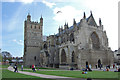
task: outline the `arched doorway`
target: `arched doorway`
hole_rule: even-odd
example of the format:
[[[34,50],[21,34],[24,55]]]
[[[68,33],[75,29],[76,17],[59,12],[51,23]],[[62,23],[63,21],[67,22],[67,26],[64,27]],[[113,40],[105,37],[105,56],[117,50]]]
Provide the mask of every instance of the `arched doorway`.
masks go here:
[[[75,62],[75,54],[73,50],[72,55],[72,62]]]
[[[34,60],[36,61],[36,56],[34,56]]]
[[[98,63],[98,67],[101,67],[101,60],[99,58]]]
[[[88,65],[88,61],[86,61],[86,68],[88,68],[89,64]]]
[[[91,35],[92,48],[95,49],[99,49],[100,48],[100,44],[98,34],[97,36],[96,32],[93,32]]]
[[[62,49],[61,54],[61,63],[66,63],[66,54],[64,49]]]

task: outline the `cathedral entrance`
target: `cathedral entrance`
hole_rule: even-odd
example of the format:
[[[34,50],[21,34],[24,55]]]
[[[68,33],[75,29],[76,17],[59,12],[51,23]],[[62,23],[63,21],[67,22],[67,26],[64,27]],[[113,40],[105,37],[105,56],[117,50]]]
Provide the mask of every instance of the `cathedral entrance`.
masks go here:
[[[99,68],[102,67],[101,64],[101,60],[99,58],[98,62],[98,66]]]
[[[34,56],[34,65],[36,65],[36,56]]]
[[[73,50],[72,55],[72,63],[76,62],[75,61],[75,54]]]
[[[66,64],[66,54],[64,49],[62,49],[61,56],[61,62],[62,64]]]
[[[67,63],[67,58],[66,53],[64,49],[62,49],[60,57],[62,59],[60,61],[61,65],[60,63],[59,68],[64,69],[68,69],[69,67]]]
[[[75,52],[73,51],[71,55],[71,65],[70,63],[71,68],[76,69],[78,69],[76,58]]]
[[[88,68],[88,61],[86,61],[86,68]]]

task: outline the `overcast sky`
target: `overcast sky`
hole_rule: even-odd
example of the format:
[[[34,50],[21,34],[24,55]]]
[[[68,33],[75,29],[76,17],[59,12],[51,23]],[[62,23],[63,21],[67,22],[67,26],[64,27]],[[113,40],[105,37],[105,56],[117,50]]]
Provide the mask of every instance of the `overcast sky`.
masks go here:
[[[32,20],[40,22],[39,21],[42,14],[44,22],[43,30],[43,34],[47,36],[51,35],[58,32],[59,25],[60,26],[65,24],[65,22],[68,22],[69,27],[72,26],[73,22],[73,17],[78,23],[83,16],[84,11],[85,12],[87,17],[90,15],[90,11],[92,11],[94,18],[98,25],[99,19],[100,17],[102,21],[103,26],[104,24],[104,29],[106,32],[108,37],[109,43],[109,48],[110,46],[112,50],[114,50],[118,49],[118,0],[51,0],[28,0],[9,0],[9,3],[8,0],[4,0],[4,3],[2,0],[2,4],[0,9],[2,13],[2,51],[8,51],[14,56],[23,56],[23,52],[24,30],[24,21],[26,18],[28,13],[30,13]],[[57,14],[56,15],[57,11],[61,11],[61,13]]]

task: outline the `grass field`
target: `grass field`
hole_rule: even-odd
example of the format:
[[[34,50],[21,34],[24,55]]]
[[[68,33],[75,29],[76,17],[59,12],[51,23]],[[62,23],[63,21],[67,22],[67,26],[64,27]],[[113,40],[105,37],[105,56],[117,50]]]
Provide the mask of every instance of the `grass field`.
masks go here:
[[[50,70],[59,70],[61,69],[51,68],[44,68],[40,67],[39,69],[43,69]],[[23,68],[26,69],[31,69],[32,71],[32,68],[26,67]],[[19,69],[21,69],[21,66],[18,66]],[[35,68],[38,69],[38,67]]]
[[[36,73],[50,75],[62,76],[66,77],[81,78],[89,78],[100,79],[104,78],[111,79],[118,78],[118,75],[120,78],[120,73],[116,72],[110,72],[112,71],[107,72],[101,71],[95,71],[89,72],[86,74],[82,74],[82,71],[39,71],[41,70],[37,71]],[[1,71],[3,72],[2,76],[4,77],[2,78],[17,78],[15,77],[22,78],[20,77],[25,78],[39,78],[37,77],[25,75],[18,73],[16,73],[6,70]],[[4,65],[1,67],[6,68],[8,67],[8,65]],[[49,68],[39,68],[42,69],[48,69],[52,70],[52,67],[51,69]],[[23,70],[25,71],[32,72],[32,70]],[[32,69],[30,68],[25,68],[28,69]],[[48,79],[43,79],[46,80],[50,80]]]
[[[0,68],[8,68],[10,66],[8,65],[1,65]]]
[[[109,78],[118,78],[118,72],[110,72],[96,71],[89,72],[86,74],[82,74],[82,71],[37,71],[36,73],[42,74],[51,75],[63,76],[68,77],[81,78],[92,78],[96,79]],[[32,72],[31,70],[23,70],[25,71]]]
[[[57,70],[59,69],[53,68],[44,68],[40,67],[39,69],[43,69],[50,70]],[[8,65],[0,65],[0,68],[8,68],[10,66]],[[32,71],[32,68],[26,67],[23,68],[26,69],[31,69]],[[18,69],[21,69],[21,65],[18,65]],[[35,68],[38,69],[38,67]]]
[[[7,69],[3,69],[2,72],[2,80],[53,80],[51,79],[46,79],[34,76],[25,75],[20,73],[16,73],[8,70]]]

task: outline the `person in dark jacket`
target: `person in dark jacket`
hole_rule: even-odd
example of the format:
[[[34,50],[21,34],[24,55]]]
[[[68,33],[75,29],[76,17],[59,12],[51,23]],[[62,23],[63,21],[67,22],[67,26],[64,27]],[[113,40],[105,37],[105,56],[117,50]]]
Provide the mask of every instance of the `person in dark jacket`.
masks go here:
[[[17,65],[18,64],[15,64],[14,69],[15,69],[14,72],[18,72]]]

